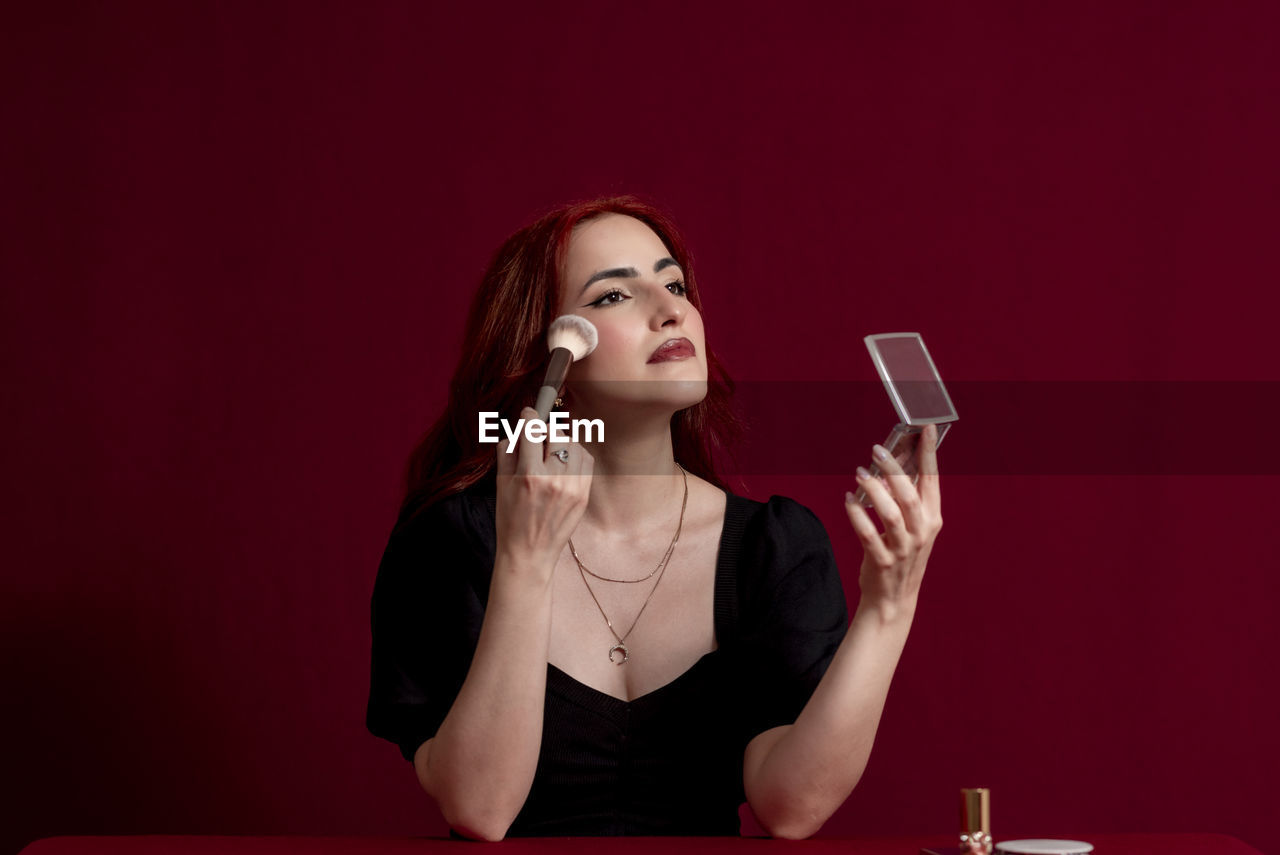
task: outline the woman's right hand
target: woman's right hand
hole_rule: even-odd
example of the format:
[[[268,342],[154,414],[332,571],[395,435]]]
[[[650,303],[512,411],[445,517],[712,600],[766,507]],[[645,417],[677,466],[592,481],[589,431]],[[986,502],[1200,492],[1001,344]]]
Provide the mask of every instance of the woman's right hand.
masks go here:
[[[587,506],[594,460],[579,443],[530,442],[522,429],[514,452],[508,453],[509,441],[497,443],[496,483],[497,487],[496,525],[497,551],[512,560],[510,566],[546,575],[540,580],[549,583],[553,569],[568,539],[573,533]],[[526,407],[519,413],[522,420],[537,419],[536,410]],[[568,451],[567,460],[563,462],[554,454],[558,451]]]

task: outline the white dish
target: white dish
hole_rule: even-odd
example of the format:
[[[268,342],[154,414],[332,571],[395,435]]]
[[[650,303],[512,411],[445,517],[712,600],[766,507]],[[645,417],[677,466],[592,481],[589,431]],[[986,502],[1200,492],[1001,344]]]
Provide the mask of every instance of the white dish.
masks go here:
[[[1071,840],[1037,839],[1021,839],[1023,840],[1004,841],[996,844],[996,851],[1013,855],[1084,855],[1093,851],[1094,847],[1087,842]]]

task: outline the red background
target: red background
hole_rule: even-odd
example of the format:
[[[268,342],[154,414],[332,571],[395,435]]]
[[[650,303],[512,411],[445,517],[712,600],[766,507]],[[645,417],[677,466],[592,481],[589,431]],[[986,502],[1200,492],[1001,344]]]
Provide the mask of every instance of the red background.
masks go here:
[[[638,192],[671,210],[697,257],[709,339],[740,381],[846,381],[874,378],[860,337],[876,331],[921,330],[944,374],[955,381],[1280,380],[1273,354],[1280,135],[1276,6],[1266,3],[1011,3],[751,6],[606,4],[448,7],[443,4],[29,4],[7,11],[0,50],[4,100],[3,169],[4,552],[0,611],[4,777],[0,849],[62,833],[441,833],[443,825],[395,749],[364,732],[369,592],[395,513],[405,455],[442,405],[465,307],[488,257],[506,235],[552,204],[601,193]],[[1225,408],[1195,445],[1201,458],[1163,473],[982,474],[999,438],[966,430],[963,418],[943,450],[945,525],[867,775],[824,834],[951,832],[959,786],[991,786],[996,837],[1120,830],[1217,830],[1269,845],[1278,767],[1274,475],[1212,475],[1274,442],[1274,424]],[[848,476],[768,474],[746,478],[747,495],[791,494],[826,521],[852,598],[860,550],[840,507]],[[888,412],[834,424],[814,399],[806,412],[775,413],[800,441],[830,443],[834,472],[852,469],[886,433]],[[1181,430],[1158,415],[1117,424],[1100,410],[1086,421],[1134,444]],[[1078,429],[1009,412],[1005,429],[1038,434],[1046,451],[1073,446]],[[947,479],[948,454],[969,464]]]

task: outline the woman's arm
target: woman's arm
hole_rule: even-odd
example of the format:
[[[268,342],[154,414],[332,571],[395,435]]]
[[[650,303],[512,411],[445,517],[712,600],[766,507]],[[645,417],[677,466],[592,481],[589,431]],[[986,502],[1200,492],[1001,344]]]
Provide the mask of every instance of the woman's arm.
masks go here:
[[[522,435],[516,452],[508,454],[500,442],[497,459],[496,555],[487,604],[472,663],[458,695],[435,736],[416,751],[413,762],[421,785],[437,802],[450,826],[465,836],[487,840],[502,840],[527,798],[540,754],[552,607],[552,586],[557,560],[587,505],[593,464],[590,454],[577,443],[535,444]],[[571,451],[565,463],[550,457],[560,447]],[[532,408],[524,408],[522,418],[537,417]]]
[[[415,754],[414,764],[421,786],[436,800],[449,825],[464,836],[486,840],[501,840],[529,794],[540,751],[551,612],[551,573],[529,566],[526,559],[506,555],[496,560],[488,603],[472,664],[460,692],[435,737],[424,743]]]
[[[852,792],[866,766],[893,676],[909,633],[928,556],[942,524],[936,453],[936,427],[927,427],[919,447],[920,488],[918,492],[900,466],[877,445],[875,453],[888,486],[859,469],[859,484],[864,487],[886,529],[882,535],[860,504],[847,497],[846,510],[865,550],[859,580],[862,596],[845,638],[815,691],[794,724],[765,731],[749,742],[744,757],[744,789],[753,813],[767,832],[776,837],[805,838],[816,832]]]
[[[860,605],[838,650],[821,682],[794,724],[773,728],[757,736],[748,745],[744,759],[744,784],[748,802],[759,823],[771,836],[797,839],[812,836],[847,798],[866,767],[893,675],[910,629],[912,612],[904,609],[890,615]]]

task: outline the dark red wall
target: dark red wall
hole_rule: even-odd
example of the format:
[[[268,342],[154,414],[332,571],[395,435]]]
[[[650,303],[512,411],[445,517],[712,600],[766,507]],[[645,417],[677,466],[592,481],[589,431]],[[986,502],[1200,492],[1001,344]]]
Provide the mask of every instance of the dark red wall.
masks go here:
[[[1275,488],[1277,222],[1280,206],[1279,14],[1272,3],[1067,3],[755,5],[584,3],[573,7],[292,3],[27,4],[6,11],[2,40],[4,467],[2,629],[3,851],[37,836],[70,833],[439,833],[444,827],[395,749],[364,732],[369,591],[395,512],[404,457],[441,406],[468,298],[489,255],[508,233],[553,203],[604,192],[638,192],[670,209],[686,231],[698,261],[710,340],[748,390],[777,401],[756,436],[830,451],[821,465],[760,467],[744,479],[749,495],[789,494],[812,506],[827,523],[853,597],[860,551],[839,500],[892,418],[887,408],[834,416],[872,371],[860,338],[870,332],[920,329],[956,393],[962,420],[943,448],[945,526],[867,776],[824,834],[950,832],[959,786],[991,786],[997,837],[1131,830],[1217,830],[1269,845],[1278,765]],[[1171,407],[1145,404],[1146,381],[1165,381]]]

